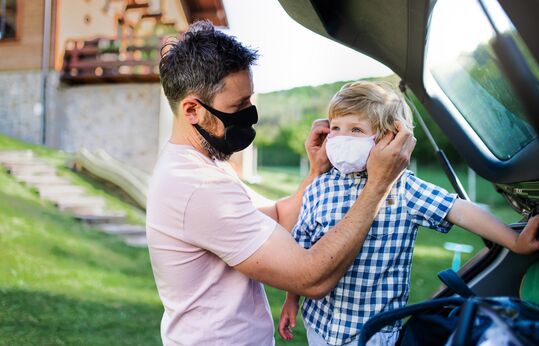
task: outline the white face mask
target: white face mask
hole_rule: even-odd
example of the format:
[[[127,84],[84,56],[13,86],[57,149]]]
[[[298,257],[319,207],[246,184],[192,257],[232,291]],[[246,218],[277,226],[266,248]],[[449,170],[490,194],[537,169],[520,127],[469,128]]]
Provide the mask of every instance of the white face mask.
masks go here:
[[[375,144],[374,140],[376,136],[365,137],[343,136],[335,136],[327,139],[326,148],[327,156],[334,167],[344,174],[348,174],[354,172],[360,172],[365,170],[368,157],[371,150]]]

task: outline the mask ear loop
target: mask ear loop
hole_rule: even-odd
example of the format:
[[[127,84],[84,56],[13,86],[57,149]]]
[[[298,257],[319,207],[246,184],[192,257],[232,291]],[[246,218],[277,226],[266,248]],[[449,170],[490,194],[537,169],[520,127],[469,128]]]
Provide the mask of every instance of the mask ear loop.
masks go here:
[[[256,109],[256,106],[252,105],[248,107],[234,113],[227,113],[219,111],[204,103],[201,100],[197,99],[196,100],[199,104],[209,112],[216,117],[227,127],[232,125],[248,127],[253,125],[258,122],[258,113]]]

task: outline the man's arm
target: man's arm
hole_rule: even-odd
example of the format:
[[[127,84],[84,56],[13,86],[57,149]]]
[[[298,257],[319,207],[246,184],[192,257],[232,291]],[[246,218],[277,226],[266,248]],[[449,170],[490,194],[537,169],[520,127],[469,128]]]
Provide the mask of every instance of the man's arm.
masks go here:
[[[312,183],[319,174],[311,171],[307,177],[303,180],[298,189],[294,194],[290,196],[277,201],[275,204],[259,208],[259,210],[276,221],[285,229],[290,232],[296,224],[301,206],[302,197],[308,185]]]
[[[339,223],[331,229],[310,249],[304,249],[296,243],[287,231],[278,225],[268,240],[252,255],[234,268],[247,276],[275,287],[301,295],[318,298],[327,294],[344,274],[353,261],[362,245],[380,205],[394,182],[408,163],[415,141],[411,133],[399,124],[397,136],[389,135],[383,138],[373,149],[367,164],[369,178],[365,187],[357,200]]]
[[[536,238],[539,231],[539,216],[535,216],[529,220],[528,224],[520,234],[508,227],[494,216],[485,210],[475,204],[465,200],[457,199],[447,215],[446,219],[450,222],[470,231],[480,236],[503,246],[516,253],[527,254],[539,250],[539,240]]]
[[[331,167],[325,150],[325,139],[329,131],[329,122],[321,120],[313,122],[311,131],[308,138],[305,143],[306,151],[309,159],[310,169],[308,176],[303,180],[298,189],[294,194],[290,196],[277,201],[274,205],[259,208],[259,210],[275,220],[286,230],[291,231],[297,221],[301,205],[302,197],[307,186],[313,182],[316,177],[325,172]]]

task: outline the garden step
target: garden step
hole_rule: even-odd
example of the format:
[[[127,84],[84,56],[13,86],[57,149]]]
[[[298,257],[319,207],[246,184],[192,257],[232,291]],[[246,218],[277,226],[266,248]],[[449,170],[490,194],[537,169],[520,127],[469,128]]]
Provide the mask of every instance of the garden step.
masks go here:
[[[38,181],[31,184],[26,183],[28,184],[28,185],[38,192],[39,192],[40,189],[45,188],[51,188],[65,186],[70,184],[69,180],[64,182],[63,183],[58,181],[54,181],[51,183],[47,181]]]
[[[103,212],[101,213],[91,214],[77,213],[74,215],[75,219],[88,224],[94,225],[112,223],[120,223],[125,222],[125,213]]]
[[[21,176],[16,176],[16,179],[25,183],[38,189],[44,185],[65,185],[71,182],[65,178],[55,175],[41,175],[37,176],[29,175],[23,175]]]
[[[49,167],[53,167],[52,165],[37,158],[27,158],[21,157],[23,158],[16,158],[6,159],[0,160],[0,163],[5,166],[9,168],[18,167],[30,167],[38,165],[45,165]]]
[[[53,202],[56,205],[60,203],[65,200],[69,200],[71,199],[87,197],[88,196],[83,193],[85,192],[62,192],[58,193],[52,192],[48,192],[50,193],[40,194],[41,199]]]
[[[29,150],[1,150],[0,153],[0,162],[5,162],[16,159],[31,159],[35,156],[34,155],[33,151]]]
[[[145,226],[141,225],[129,224],[102,224],[98,226],[98,229],[106,233],[122,235],[145,235],[146,231]]]
[[[72,214],[82,214],[86,215],[97,214],[102,214],[106,211],[103,205],[92,203],[85,203],[79,202],[77,203],[57,203],[56,206],[60,211],[68,212]]]
[[[57,206],[61,204],[66,205],[78,204],[85,205],[94,205],[104,207],[106,202],[101,197],[97,197],[88,195],[83,192],[78,192],[76,191],[74,192],[48,193],[49,194],[40,195],[41,198],[52,202]]]
[[[135,247],[146,247],[148,246],[146,236],[144,235],[123,235],[122,237],[125,243],[128,245]]]
[[[82,213],[86,214],[95,212],[100,213],[104,208],[106,203],[103,199],[96,197],[77,196],[75,197],[70,197],[61,199],[57,201],[53,201],[60,211],[70,211],[76,213]]]
[[[59,200],[56,204],[62,204],[66,205],[73,204],[84,204],[105,205],[106,201],[103,198],[99,197],[90,196],[84,195],[79,195],[81,196],[66,197]]]
[[[10,174],[18,180],[21,181],[27,181],[25,180],[33,181],[36,179],[39,181],[44,181],[47,179],[54,181],[61,177],[54,172],[50,173],[42,174],[33,174],[33,172],[26,171],[24,172],[10,172]]]
[[[43,163],[40,160],[32,157],[19,157],[14,156],[10,157],[4,157],[0,158],[0,162],[3,166],[14,165],[29,165],[39,163]]]
[[[105,201],[101,198],[78,196],[65,199],[54,202],[60,211],[65,211],[70,212],[76,214],[99,214],[103,213],[105,205]]]
[[[36,162],[31,164],[6,164],[5,167],[7,167],[9,173],[16,176],[27,175],[56,175],[56,168],[49,165],[42,163],[38,163]]]
[[[98,215],[104,213],[105,211],[103,207],[92,205],[81,205],[83,204],[76,205],[72,204],[74,205],[60,206],[59,205],[58,209],[63,212],[67,212],[73,214],[95,215]]]
[[[84,194],[85,190],[79,186],[71,185],[55,185],[49,186],[45,185],[41,185],[38,189],[38,193],[42,199],[49,199],[54,201],[63,196],[79,196]]]

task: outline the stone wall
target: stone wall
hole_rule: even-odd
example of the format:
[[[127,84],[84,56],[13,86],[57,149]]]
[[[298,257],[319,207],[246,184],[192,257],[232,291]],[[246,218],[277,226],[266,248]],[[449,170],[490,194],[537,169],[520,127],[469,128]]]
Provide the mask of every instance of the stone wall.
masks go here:
[[[111,156],[148,172],[152,169],[156,159],[158,151],[160,88],[159,83],[151,84],[106,84],[98,85],[61,87],[58,91],[58,101],[56,105],[56,115],[60,118],[55,121],[61,129],[58,134],[61,149],[72,152],[84,147],[92,151],[102,148],[107,151]]]
[[[83,147],[91,150],[104,149],[115,158],[148,172],[152,169],[158,154],[160,98],[160,87],[159,83],[137,84],[107,84],[76,86],[69,86],[59,83],[57,73],[50,73],[48,82],[47,131],[46,145],[70,152],[74,152]],[[40,72],[0,72],[0,132],[32,143],[41,143],[41,115],[33,109],[40,101]]]
[[[37,144],[41,143],[41,115],[34,109],[40,101],[40,71],[27,71],[23,72],[0,72],[0,133],[6,134],[13,137],[32,143]]]

